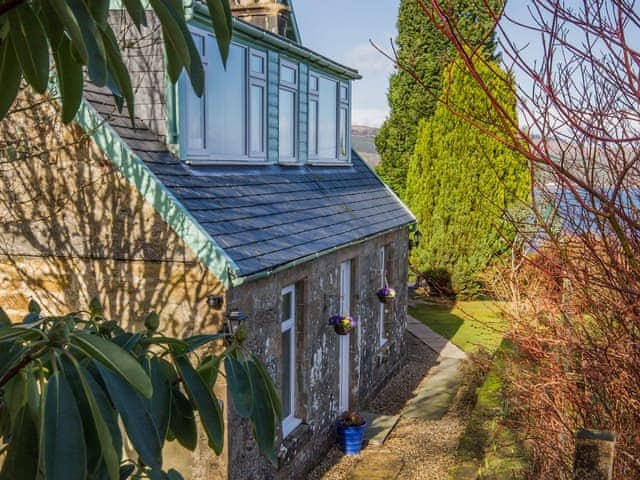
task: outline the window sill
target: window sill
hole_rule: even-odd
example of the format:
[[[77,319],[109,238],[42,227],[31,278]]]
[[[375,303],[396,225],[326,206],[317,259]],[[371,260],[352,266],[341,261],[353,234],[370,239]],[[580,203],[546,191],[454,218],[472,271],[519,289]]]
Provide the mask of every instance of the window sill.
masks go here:
[[[328,166],[351,167],[352,165],[351,161],[343,160],[334,160],[330,161],[316,160],[309,160],[307,165],[324,167]]]
[[[283,439],[287,439],[290,434],[302,423],[301,419],[294,417],[288,417],[283,420],[282,425],[282,435]]]
[[[266,159],[259,159],[250,158],[246,159],[237,159],[233,160],[225,159],[186,159],[185,162],[188,165],[193,167],[204,166],[223,166],[227,165],[236,166],[244,166],[242,165],[256,166],[271,165],[271,163],[266,161]]]

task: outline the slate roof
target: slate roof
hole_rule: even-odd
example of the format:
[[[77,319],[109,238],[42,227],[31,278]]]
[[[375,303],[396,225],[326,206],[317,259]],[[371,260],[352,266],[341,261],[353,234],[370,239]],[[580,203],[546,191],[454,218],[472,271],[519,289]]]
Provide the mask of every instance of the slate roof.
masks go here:
[[[356,153],[352,153],[352,167],[318,167],[306,166],[292,167],[270,166],[247,167],[209,166],[188,166],[170,153],[165,144],[138,120],[134,130],[126,113],[117,113],[110,92],[85,83],[85,98],[137,155],[236,264],[242,277],[274,269],[300,259],[345,245],[355,241],[414,223],[415,219],[405,206],[397,199]]]

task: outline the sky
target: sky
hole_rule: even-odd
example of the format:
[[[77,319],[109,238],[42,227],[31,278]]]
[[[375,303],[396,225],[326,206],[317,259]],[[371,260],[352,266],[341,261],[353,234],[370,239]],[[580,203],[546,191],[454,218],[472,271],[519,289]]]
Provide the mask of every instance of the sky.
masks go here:
[[[353,125],[380,126],[389,113],[387,94],[389,77],[394,70],[393,64],[370,45],[370,39],[386,51],[390,50],[390,40],[397,36],[396,21],[400,0],[293,0],[303,45],[346,65],[357,69],[364,78],[354,83],[353,90],[352,121]],[[518,45],[525,48],[524,53],[533,58],[538,57],[540,53],[537,38],[522,30],[507,26],[511,38],[516,38]],[[508,2],[507,12],[515,18],[523,19],[528,16],[526,1],[517,0]],[[525,79],[515,72],[517,81],[524,85]]]

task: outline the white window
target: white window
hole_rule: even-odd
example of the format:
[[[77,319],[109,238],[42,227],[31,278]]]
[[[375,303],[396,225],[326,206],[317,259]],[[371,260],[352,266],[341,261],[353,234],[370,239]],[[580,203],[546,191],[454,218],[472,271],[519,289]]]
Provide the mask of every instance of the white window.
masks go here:
[[[295,416],[296,396],[296,345],[295,341],[296,333],[296,293],[294,284],[282,289],[281,298],[281,319],[282,343],[281,366],[282,375],[281,388],[281,396],[283,404],[283,419],[282,424],[283,438],[293,431],[302,421]]]
[[[280,65],[279,109],[279,158],[280,162],[287,163],[296,162],[296,156],[297,144],[296,140],[297,130],[296,126],[297,120],[298,71],[297,64],[283,60]]]
[[[200,53],[205,73],[205,84],[204,93],[200,99],[195,95],[185,74],[181,81],[182,101],[181,124],[183,157],[188,161],[199,162],[223,161],[230,162],[264,161],[265,157],[266,117],[266,53],[235,43],[230,44],[228,61],[224,68],[214,36],[197,28],[191,28],[196,47]]]
[[[309,158],[313,161],[325,161],[330,162],[350,160],[350,114],[349,85],[336,80],[312,73],[309,77]]]
[[[383,346],[387,341],[385,330],[385,304],[379,301],[378,327],[379,335],[379,345]],[[379,251],[380,273],[380,288],[384,287],[387,283],[386,278],[386,270],[385,266],[386,262],[386,256],[385,247],[381,247]]]

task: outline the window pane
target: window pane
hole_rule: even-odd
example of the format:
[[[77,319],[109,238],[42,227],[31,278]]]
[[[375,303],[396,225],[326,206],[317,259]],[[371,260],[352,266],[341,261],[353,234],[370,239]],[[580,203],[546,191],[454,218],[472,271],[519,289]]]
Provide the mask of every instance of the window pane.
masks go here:
[[[319,86],[319,81],[318,77],[311,75],[309,78],[309,90],[313,91],[317,91]]]
[[[280,76],[280,77],[281,82],[287,82],[285,83],[295,84],[296,82],[296,71],[295,69],[285,65],[281,65]]]
[[[292,318],[292,310],[291,306],[292,300],[292,293],[290,292],[282,295],[282,304],[281,309],[282,315],[281,319],[283,323],[284,322]]]
[[[264,87],[257,85],[251,85],[250,92],[250,150],[252,154],[260,153],[264,152],[264,110]]]
[[[256,55],[251,55],[250,65],[251,71],[251,73],[258,74],[264,74],[264,59],[262,56]]]
[[[331,159],[336,158],[337,109],[336,107],[337,83],[321,77],[320,82],[319,98],[320,96],[319,115],[318,154],[320,158]]]
[[[309,154],[312,156],[317,157],[318,153],[318,140],[317,136],[318,120],[318,102],[315,100],[311,100],[309,104],[309,130],[308,134],[309,148]]]
[[[185,76],[184,78],[187,92],[186,95],[186,119],[187,141],[187,150],[201,150],[205,149],[205,130],[204,109],[205,95],[199,98],[195,94],[189,81]]]
[[[340,91],[340,97],[341,101],[345,101],[348,100],[348,89],[346,86],[342,85],[341,84]]]
[[[347,127],[348,129],[347,120],[347,108],[340,108],[340,122],[339,145],[339,150],[340,158],[347,158],[347,144],[348,134]]]
[[[282,333],[282,360],[281,364],[282,368],[282,392],[281,390],[283,405],[283,417],[286,418],[292,413],[291,398],[292,381],[291,374],[292,351],[291,350],[291,339],[292,330],[289,329]]]
[[[279,155],[281,159],[290,159],[295,157],[294,138],[295,140],[295,93],[281,88],[279,96]]]
[[[206,38],[201,35],[196,34],[192,34],[194,42],[196,49],[201,56],[204,56],[204,45],[205,39]]]
[[[244,156],[246,152],[245,141],[245,57],[246,53],[245,49],[233,43],[230,47],[226,70],[224,68],[217,49],[212,48],[215,57],[213,61],[211,79],[208,79],[211,98],[209,113],[212,119],[211,124],[212,132],[213,150],[215,154]]]

